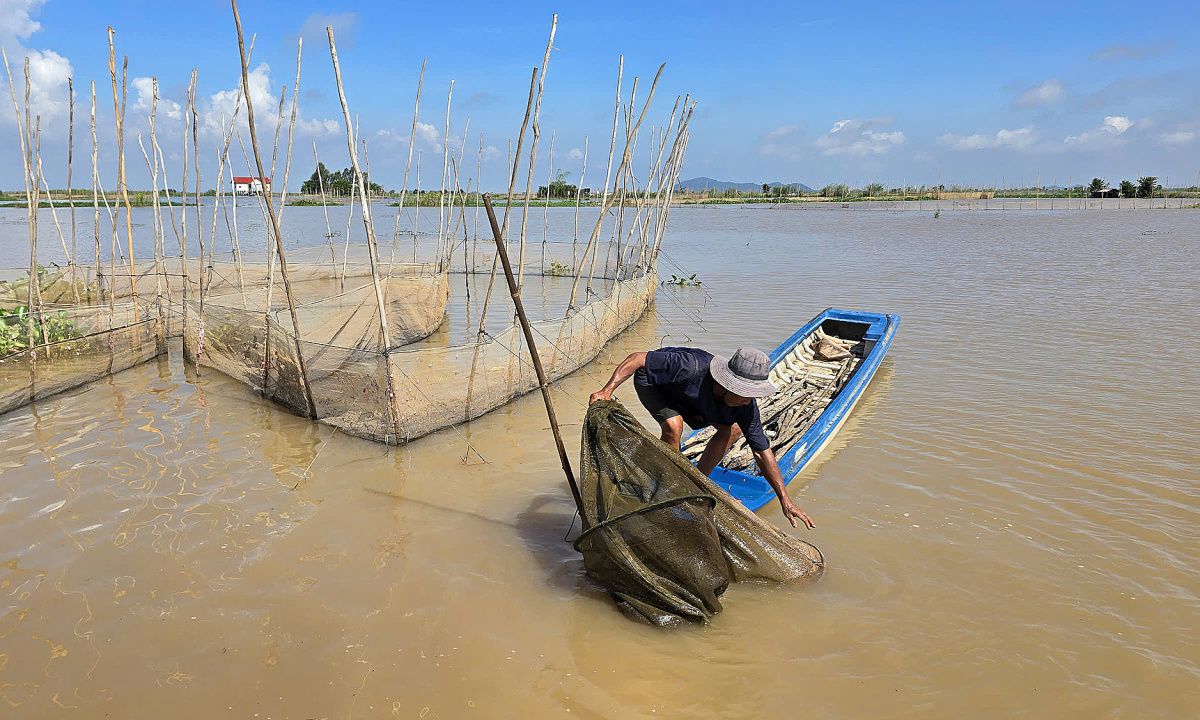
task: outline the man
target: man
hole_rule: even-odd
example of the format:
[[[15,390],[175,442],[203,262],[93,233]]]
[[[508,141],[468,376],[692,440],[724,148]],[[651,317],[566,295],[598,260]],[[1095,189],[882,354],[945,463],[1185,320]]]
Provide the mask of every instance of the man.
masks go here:
[[[684,422],[695,429],[712,425],[716,430],[696,466],[708,476],[736,441],[744,434],[761,472],[778,496],[784,515],[795,528],[798,520],[811,529],[814,525],[807,515],[793,503],[786,491],[778,464],[763,429],[756,398],[769,396],[778,390],[767,380],[770,363],[767,354],[752,348],[739,348],[729,360],[695,348],[667,347],[659,350],[633,353],[620,363],[605,386],[590,396],[590,402],[610,399],[618,386],[632,376],[639,399],[660,424],[663,441],[676,450],[680,449]]]

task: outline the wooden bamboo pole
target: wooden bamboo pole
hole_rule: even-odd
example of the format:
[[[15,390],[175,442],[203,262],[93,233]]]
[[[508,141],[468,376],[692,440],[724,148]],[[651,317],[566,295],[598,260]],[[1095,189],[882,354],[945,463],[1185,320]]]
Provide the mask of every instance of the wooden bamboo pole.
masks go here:
[[[439,201],[439,223],[436,255],[437,261],[436,269],[439,273],[443,266],[443,257],[445,256],[448,262],[449,251],[443,246],[449,244],[449,240],[445,237],[447,228],[447,222],[445,208],[445,200],[449,170],[449,153],[451,105],[454,83],[451,79],[447,97],[446,112],[443,139],[443,163]]]
[[[69,113],[68,138],[67,189],[67,195],[70,207],[72,259],[70,280],[72,287],[72,295],[74,303],[78,304],[80,300],[77,283],[78,261],[78,247],[75,205],[72,190],[73,168],[73,150],[74,110],[75,96],[73,86],[73,77],[68,77],[68,95]]]
[[[128,57],[123,59],[120,95],[118,93],[115,59],[114,30],[110,25],[107,29],[109,52],[109,68],[112,87],[117,140],[117,191],[119,199],[125,206],[125,223],[127,247],[127,263],[131,289],[131,296],[133,316],[135,321],[139,318],[137,283],[137,276],[133,243],[132,218],[132,210],[128,192],[124,148],[124,120],[127,101],[127,83]]]
[[[543,240],[541,248],[540,267],[541,274],[545,276],[546,268],[546,258],[548,239],[548,213],[550,205],[551,195],[551,187],[554,177],[554,152],[556,141],[556,131],[552,131],[552,135],[548,153],[547,182],[546,186],[547,190],[546,197],[543,209]]]
[[[351,116],[344,90],[334,34],[333,27],[328,25],[326,29],[339,99],[343,112],[346,129],[349,154],[356,181],[360,188],[359,194],[377,307],[383,345],[382,351],[387,375],[387,389],[389,414],[397,442],[402,438],[394,385],[394,369],[390,352],[391,348],[390,330],[384,291],[379,278],[376,239],[368,196],[367,179],[360,168],[355,141],[355,133],[351,125]]]
[[[605,180],[602,192],[600,211],[595,225],[583,252],[580,264],[573,279],[568,305],[568,312],[575,307],[578,286],[583,264],[587,262],[588,255],[590,250],[593,258],[589,272],[589,278],[586,288],[590,292],[592,278],[594,277],[595,267],[596,248],[608,202],[610,181],[621,106],[621,90],[623,75],[623,54],[619,59],[616,87],[614,113]]]
[[[336,251],[332,240],[334,236],[331,229],[329,218],[326,194],[323,181],[322,167],[318,156],[316,143],[314,140],[313,145],[313,154],[320,195],[326,230],[325,236],[331,255],[331,273],[336,277]]]
[[[579,508],[585,531],[588,525],[587,518],[582,512],[583,506],[582,497],[574,476],[561,434],[549,388],[549,383],[543,368],[531,327],[523,306],[519,287],[509,260],[502,234],[492,206],[490,193],[482,196],[497,248],[497,254],[503,266],[504,273],[540,387],[562,468],[567,479],[574,501]]]
[[[103,304],[104,298],[103,277],[101,249],[99,199],[98,162],[98,146],[96,126],[96,99],[95,82],[91,80],[90,126],[92,146],[92,173],[91,177],[92,183],[94,240],[94,271],[97,287],[98,301]]]
[[[287,268],[285,251],[282,242],[275,242],[275,248],[278,258],[293,327],[295,346],[300,373],[300,379],[306,400],[309,417],[317,418],[317,412],[313,398],[301,344],[301,330],[298,320],[295,301]],[[248,122],[257,169],[260,176],[264,175],[262,161],[258,146],[253,107],[248,84],[248,68],[241,23],[236,0],[230,0],[237,32],[239,51],[241,62],[243,91],[246,101]],[[266,197],[267,210],[276,238],[281,238],[280,226],[274,209],[272,196],[268,193]]]
[[[202,203],[201,205],[202,192],[201,188],[202,174],[200,162],[198,134],[199,121],[197,103],[192,104],[192,141],[195,186],[194,191],[195,198],[196,232],[200,260],[198,272],[199,287],[200,341],[196,349],[198,359],[203,355],[204,345],[203,339],[206,318],[204,310],[211,269],[211,250],[207,248],[203,233]]]
[[[520,286],[523,282],[523,277],[525,260],[526,238],[530,208],[530,196],[535,170],[537,151],[540,135],[540,110],[544,91],[545,81],[557,26],[557,14],[553,14],[549,37],[543,60],[537,91],[533,114],[532,134],[526,182],[524,205],[520,234],[520,244],[517,267],[517,281]]]
[[[187,192],[189,148],[189,125],[188,118],[192,115],[196,100],[198,70],[194,68],[191,74],[183,116],[182,131],[183,146],[180,196],[182,201],[180,212],[180,221],[181,233],[179,238],[180,248],[180,261],[183,280],[183,321],[186,328],[190,312],[191,284],[187,250],[188,242],[187,217]],[[189,352],[188,332],[183,333],[183,346],[185,359],[192,357]],[[201,258],[201,272],[203,263]]]
[[[585,139],[581,163],[581,172],[577,187],[576,203],[574,217],[574,230],[572,244],[572,274],[575,275],[578,271],[578,262],[577,251],[579,236],[579,221],[581,205],[581,198],[586,176],[588,152],[589,148],[589,137],[585,134]]]
[[[0,56],[3,60],[8,81],[15,119],[20,138],[20,146],[23,168],[23,178],[27,207],[27,228],[29,232],[30,258],[30,277],[27,289],[27,335],[29,339],[29,348],[31,361],[36,363],[36,351],[34,347],[34,305],[37,294],[36,287],[38,281],[36,248],[37,240],[35,216],[37,209],[31,184],[31,175],[27,137],[29,80],[28,72],[29,60],[25,58],[26,96],[26,105],[25,122],[22,122],[22,114],[18,106],[16,90],[12,78],[6,53],[0,47]],[[31,379],[30,392],[32,398],[33,388],[33,370],[31,365]]]
[[[536,67],[532,71],[528,100],[523,121],[518,136],[515,155],[512,159],[510,179],[502,228],[502,234],[507,234],[509,227],[510,213],[513,202],[513,196],[524,137],[531,116],[540,69]],[[485,334],[486,320],[497,269],[499,256],[493,258],[491,273],[481,310],[478,331],[480,335]]]
[[[427,61],[423,59],[420,71],[414,104],[413,117],[409,137],[407,158],[403,177],[401,193],[396,213],[391,252],[388,270],[388,277],[392,275],[397,249],[400,230],[400,221],[404,209],[408,188],[409,173],[412,163],[416,132],[419,116],[419,108],[420,98]],[[414,248],[417,229],[414,219]],[[418,207],[421,200],[418,195]],[[414,262],[416,261],[414,249]]]

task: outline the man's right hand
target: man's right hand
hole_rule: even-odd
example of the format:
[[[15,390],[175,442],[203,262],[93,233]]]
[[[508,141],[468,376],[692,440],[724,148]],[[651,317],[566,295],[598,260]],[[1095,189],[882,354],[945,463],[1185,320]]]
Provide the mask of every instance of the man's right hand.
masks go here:
[[[589,400],[589,405],[596,402],[611,400],[612,396],[612,391],[610,390],[602,389],[591,394]]]

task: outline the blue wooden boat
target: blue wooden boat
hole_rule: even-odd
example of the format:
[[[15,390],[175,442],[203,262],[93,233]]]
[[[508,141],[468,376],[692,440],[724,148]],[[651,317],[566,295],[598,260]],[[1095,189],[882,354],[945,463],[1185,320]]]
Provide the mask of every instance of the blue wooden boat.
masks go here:
[[[781,364],[787,362],[788,366],[795,367],[801,348],[811,348],[815,338],[826,336],[850,346],[853,356],[844,376],[839,377],[840,388],[832,393],[823,409],[803,421],[800,428],[791,428],[791,433],[799,430],[800,434],[783,454],[777,453],[777,460],[785,483],[789,483],[815,459],[841,428],[877,371],[891,343],[900,322],[900,315],[828,308],[816,316],[770,353],[773,377],[788,372]],[[730,460],[729,456],[712,473],[713,480],[751,510],[756,510],[776,500],[776,495],[764,478],[746,471],[729,468]],[[699,441],[696,431],[687,437]]]

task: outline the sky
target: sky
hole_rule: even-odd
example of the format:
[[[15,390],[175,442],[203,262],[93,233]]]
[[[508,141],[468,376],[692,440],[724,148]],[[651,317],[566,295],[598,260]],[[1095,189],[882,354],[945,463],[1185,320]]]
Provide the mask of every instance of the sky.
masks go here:
[[[439,186],[445,146],[463,154],[463,184],[479,164],[484,188],[498,191],[507,186],[509,147],[521,124],[532,69],[542,61],[553,12],[559,14],[541,113],[537,182],[562,169],[573,183],[581,178],[587,138],[586,186],[602,183],[612,127],[618,59],[624,57],[624,93],[640,77],[639,103],[660,63],[667,64],[646,123],[665,124],[675,97],[688,93],[697,101],[683,177],[705,176],[732,181],[914,185],[1017,186],[1082,184],[1097,176],[1111,183],[1153,174],[1175,186],[1200,184],[1200,2],[1080,2],[765,4],[699,2],[623,3],[394,3],[243,0],[240,9],[246,33],[256,35],[250,84],[261,142],[270,144],[281,87],[295,84],[297,37],[304,40],[291,189],[312,173],[314,148],[326,166],[348,166],[346,133],[324,28],[334,26],[347,99],[367,145],[373,179],[390,188],[402,185],[411,134],[415,135],[412,186],[419,157],[422,188]],[[213,0],[106,3],[76,0],[0,0],[0,37],[23,101],[23,58],[31,60],[30,112],[42,116],[44,173],[53,187],[66,186],[69,76],[76,88],[74,185],[90,186],[89,83],[96,82],[101,181],[114,186],[115,135],[106,28],[115,27],[118,71],[123,55],[129,61],[126,161],[131,187],[149,187],[149,173],[136,139],[147,142],[151,77],[159,84],[158,135],[174,187],[181,169],[185,96],[191,71],[197,68],[203,185],[211,188],[223,127],[234,108],[240,81],[236,36],[229,3]],[[0,188],[21,188],[19,137],[6,82],[0,94]],[[411,133],[414,97],[423,60],[426,64],[417,132]],[[250,174],[236,140],[230,156],[236,174]],[[446,132],[446,103],[452,81],[450,132]]]

